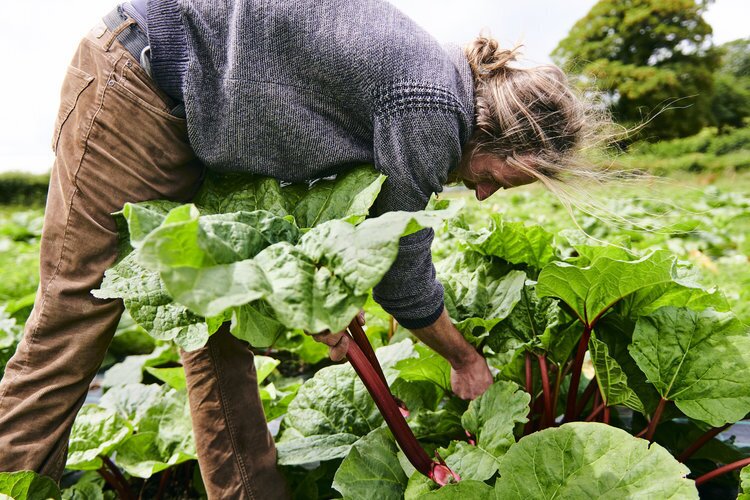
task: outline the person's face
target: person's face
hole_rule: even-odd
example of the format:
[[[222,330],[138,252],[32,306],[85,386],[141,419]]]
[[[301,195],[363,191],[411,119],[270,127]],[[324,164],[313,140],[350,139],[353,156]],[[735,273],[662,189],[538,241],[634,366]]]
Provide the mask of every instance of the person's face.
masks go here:
[[[475,191],[476,196],[479,201],[486,199],[498,190],[502,188],[506,189],[532,183],[537,178],[511,166],[503,159],[489,155],[475,154],[467,164],[461,166],[459,175],[465,186]]]

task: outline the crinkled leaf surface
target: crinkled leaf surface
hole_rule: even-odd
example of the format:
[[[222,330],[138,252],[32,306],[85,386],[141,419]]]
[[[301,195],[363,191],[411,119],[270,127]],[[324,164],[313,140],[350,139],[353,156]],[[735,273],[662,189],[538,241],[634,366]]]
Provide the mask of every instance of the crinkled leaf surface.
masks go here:
[[[274,313],[275,319],[287,328],[316,332],[324,330],[341,331],[363,305],[371,288],[378,283],[396,258],[400,238],[424,227],[435,225],[455,213],[455,208],[431,212],[391,212],[375,219],[369,219],[356,227],[344,221],[335,220],[324,223],[308,231],[297,245],[282,241],[267,247],[252,258],[203,268],[185,267],[162,267],[160,272],[170,296],[199,315],[210,317],[225,314],[225,310],[263,299]],[[168,218],[159,229],[168,227]],[[174,248],[185,246],[175,243]]]
[[[147,408],[138,424],[137,433],[125,440],[117,449],[116,463],[125,471],[133,476],[146,478],[161,470],[178,463],[197,458],[193,437],[189,406],[185,392],[164,387],[157,403]]]
[[[83,482],[79,481],[71,487],[62,491],[62,500],[103,500],[115,497],[105,496],[102,486],[94,482]],[[114,494],[110,489],[107,493]]]
[[[73,425],[69,442],[68,456],[66,464],[67,468],[77,470],[95,470],[103,466],[100,455],[107,455],[127,438],[132,432],[132,428],[127,420],[114,411],[97,405],[86,405],[79,412]]]
[[[327,367],[320,370],[300,388],[295,399],[290,403],[284,419],[284,430],[277,446],[279,463],[283,465],[293,465],[344,457],[359,438],[382,425],[383,419],[371,397],[351,366],[347,364]],[[398,344],[381,348],[376,351],[382,367],[387,374],[397,362],[415,354],[408,340]]]
[[[339,175],[333,180],[321,180],[316,182],[297,202],[292,208],[291,212],[300,228],[310,228],[327,221],[335,219],[342,219],[354,224],[361,222],[368,214],[371,207],[380,191],[385,178],[371,167],[360,167]]]
[[[454,442],[447,450],[441,450],[441,454],[449,467],[465,479],[486,480],[492,477],[498,469],[500,458],[515,442],[513,431],[516,424],[526,422],[529,409],[530,396],[515,384],[507,381],[497,381],[483,395],[472,401],[462,418],[463,427],[475,437],[476,445],[463,442]]]
[[[587,498],[626,498],[699,499],[693,480],[684,479],[690,470],[675,460],[666,450],[657,444],[649,445],[648,441],[634,437],[624,431],[604,424],[594,423],[569,423],[557,428],[546,429],[524,437],[503,456],[500,467],[500,477],[496,483],[495,492],[497,500],[540,498],[578,499]]]
[[[100,289],[91,291],[96,298],[122,298],[128,311],[136,322],[158,340],[172,340],[178,345],[189,351],[204,346],[209,336],[219,327],[210,328],[205,319],[188,310],[185,306],[174,303],[158,273],[146,269],[137,263],[137,252],[132,252],[113,267],[107,270]]]
[[[505,222],[501,214],[492,214],[489,227],[476,232],[454,227],[450,229],[452,233],[474,250],[484,255],[497,257],[514,264],[525,264],[537,269],[541,269],[555,259],[555,250],[553,244],[553,235],[540,226],[527,226],[520,222]]]
[[[299,229],[290,221],[264,210],[244,211],[211,215],[201,215],[195,205],[182,205],[169,212],[160,225],[143,238],[139,247],[139,263],[152,270],[160,270],[183,267],[202,268],[220,264],[226,264],[250,258],[266,247],[281,241],[296,243],[299,236]]]
[[[674,401],[678,408],[690,417],[707,423],[715,427],[740,420],[750,411],[750,386],[747,382],[750,378],[750,333],[732,313],[723,313],[708,309],[698,312],[683,308],[665,307],[648,316],[641,317],[637,323],[629,350],[631,355],[648,379],[665,399]]]
[[[32,471],[18,471],[16,472],[0,472],[0,497],[6,496],[14,500],[45,500],[52,499],[59,500],[61,497],[57,484],[49,477],[40,475]]]
[[[654,252],[634,261],[617,260],[607,257],[596,257],[588,267],[578,267],[569,263],[555,262],[544,268],[540,274],[536,291],[539,297],[556,297],[567,303],[585,324],[593,325],[602,314],[618,301],[632,293],[652,285],[673,281],[674,258],[668,252]]]
[[[157,404],[161,398],[163,393],[168,388],[154,384],[150,384],[146,385],[138,383],[133,383],[114,387],[106,392],[102,397],[99,403],[100,406],[117,412],[123,417],[130,421],[136,428],[150,407]]]
[[[225,213],[241,211],[266,210],[276,215],[282,216],[290,214],[288,208],[285,197],[278,181],[272,178],[256,176],[245,174],[224,174],[212,171],[208,171],[201,188],[194,199],[194,203],[200,207],[203,211],[217,213]]]
[[[418,356],[415,358],[408,358],[396,363],[395,368],[399,373],[399,378],[408,381],[426,381],[438,386],[441,389],[446,392],[450,391],[451,387],[450,382],[450,365],[446,359],[421,344],[414,347]]]
[[[570,319],[559,306],[557,300],[537,297],[535,289],[535,282],[527,280],[520,293],[520,300],[512,310],[509,316],[498,324],[490,333],[487,344],[494,351],[498,353],[518,348],[522,345],[528,349],[537,352],[541,350],[547,352],[549,357],[558,363],[564,363],[568,358],[572,349],[580,335],[580,331],[576,334],[567,330],[570,324]]]
[[[521,293],[526,277],[523,271],[509,271],[501,266],[494,265],[490,260],[474,252],[460,252],[449,258],[435,264],[438,277],[445,289],[444,297],[446,309],[457,328],[471,341],[476,343],[499,322],[508,316],[521,299]]]
[[[608,406],[621,404],[641,413],[645,413],[643,405],[637,395],[628,385],[628,379],[615,359],[610,356],[607,345],[595,337],[597,336],[592,332],[588,346],[591,359],[595,370],[597,382],[604,401]]]
[[[365,436],[354,445],[348,455],[343,461],[334,478],[333,487],[342,494],[344,498],[359,499],[387,500],[391,499],[396,500],[403,498],[404,492],[408,479],[401,466],[397,457],[398,447],[388,428],[383,427],[374,430]]]
[[[239,211],[267,210],[278,216],[293,215],[299,227],[308,228],[325,221],[335,219],[345,219],[353,223],[360,222],[368,213],[378,194],[385,177],[375,171],[372,166],[364,166],[351,169],[333,179],[325,179],[317,181],[310,187],[306,184],[295,184],[282,187],[276,179],[242,174],[225,174],[210,172],[194,201],[201,209],[215,213],[223,213]]]

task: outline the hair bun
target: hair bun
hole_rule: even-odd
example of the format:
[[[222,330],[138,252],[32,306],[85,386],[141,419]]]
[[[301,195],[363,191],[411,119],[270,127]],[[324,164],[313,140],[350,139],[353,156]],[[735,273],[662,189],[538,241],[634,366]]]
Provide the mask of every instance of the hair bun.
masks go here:
[[[466,47],[465,51],[470,66],[476,78],[483,78],[491,76],[505,70],[509,62],[516,61],[521,45],[518,45],[511,49],[506,49],[500,48],[499,42],[490,36],[481,35]]]

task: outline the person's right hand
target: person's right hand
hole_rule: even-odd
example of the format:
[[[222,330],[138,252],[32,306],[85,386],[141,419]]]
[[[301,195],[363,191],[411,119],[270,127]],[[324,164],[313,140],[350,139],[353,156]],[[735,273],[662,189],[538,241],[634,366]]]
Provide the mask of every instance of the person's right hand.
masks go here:
[[[473,400],[481,395],[492,385],[494,380],[484,357],[475,351],[474,354],[461,362],[453,364],[451,371],[451,384],[453,392],[462,399],[469,400]]]

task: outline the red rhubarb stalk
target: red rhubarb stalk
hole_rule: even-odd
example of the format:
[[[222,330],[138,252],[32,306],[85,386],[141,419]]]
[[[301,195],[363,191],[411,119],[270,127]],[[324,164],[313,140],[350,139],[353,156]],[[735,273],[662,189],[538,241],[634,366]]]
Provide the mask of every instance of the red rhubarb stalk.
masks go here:
[[[750,458],[746,458],[741,460],[725,465],[715,470],[705,474],[699,477],[695,480],[696,485],[700,485],[715,478],[719,476],[735,470],[740,469],[750,464]]]
[[[588,403],[594,395],[594,391],[598,389],[598,384],[595,376],[590,381],[585,390],[576,408],[576,416],[580,415],[583,411]]]
[[[355,341],[368,359],[370,364],[386,387],[388,386],[387,381],[373,349],[362,327],[361,316],[358,315],[349,325],[349,331]],[[394,399],[401,413],[405,418],[409,417],[410,413],[404,402],[399,399],[394,397]]]
[[[586,422],[590,422],[595,421],[595,420],[599,415],[601,413],[607,408],[605,403],[601,403],[603,404],[598,405],[592,412],[585,420]]]
[[[687,460],[701,448],[723,431],[728,428],[732,424],[726,424],[723,426],[711,429],[705,433],[684,451],[678,456],[678,461],[683,462]]]
[[[659,402],[653,416],[652,417],[647,428],[647,431],[644,437],[646,439],[650,442],[653,442],[653,438],[655,433],[656,428],[658,424],[667,401],[667,400],[662,397]]]
[[[577,353],[574,362],[571,377],[571,381],[567,399],[567,405],[564,420],[568,422],[576,418],[575,411],[576,412],[578,391],[583,363],[589,340],[591,333],[591,326],[586,325],[578,346]]]
[[[369,392],[392,432],[398,444],[412,465],[421,473],[442,486],[453,480],[460,481],[459,477],[442,462],[436,462],[431,459],[420,445],[408,425],[388,387],[384,380],[377,372],[374,365],[380,366],[376,358],[373,364],[360,347],[353,337],[347,351],[347,358]],[[365,342],[369,343],[365,337]]]
[[[544,415],[541,421],[540,430],[550,426],[553,421],[553,407],[552,398],[549,380],[547,361],[545,355],[537,355],[541,375],[544,403]]]
[[[533,430],[533,411],[534,407],[533,378],[531,359],[530,353],[526,350],[525,357],[525,372],[526,392],[530,395],[529,411],[527,417],[528,420],[524,428],[524,435],[530,434]]]
[[[610,412],[611,408],[609,406],[605,406],[603,414],[603,423],[609,425],[610,421]]]

